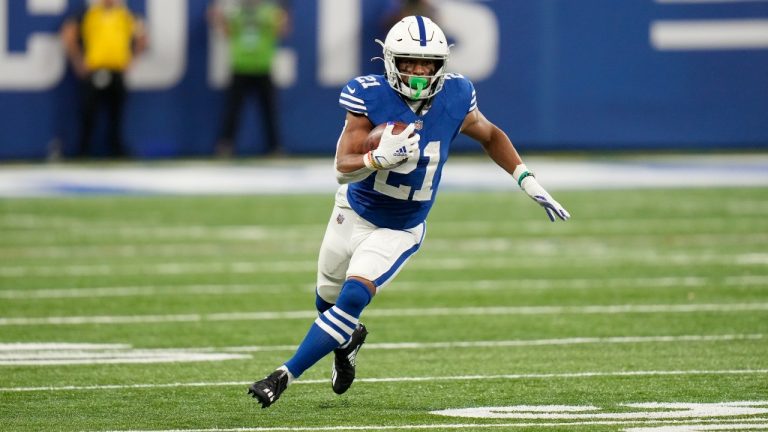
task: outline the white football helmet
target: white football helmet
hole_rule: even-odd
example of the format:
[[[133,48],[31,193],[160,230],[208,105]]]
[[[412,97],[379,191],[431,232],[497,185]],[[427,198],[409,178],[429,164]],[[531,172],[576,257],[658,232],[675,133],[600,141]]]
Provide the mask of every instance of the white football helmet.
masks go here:
[[[450,53],[450,48],[443,32],[433,21],[426,17],[418,16],[407,16],[393,26],[388,33],[384,42],[376,40],[382,46],[387,80],[390,86],[396,91],[413,100],[428,99],[442,90],[445,78],[447,64]],[[397,58],[433,59],[436,63],[436,70],[434,75],[412,80],[414,76],[401,73],[397,68]]]

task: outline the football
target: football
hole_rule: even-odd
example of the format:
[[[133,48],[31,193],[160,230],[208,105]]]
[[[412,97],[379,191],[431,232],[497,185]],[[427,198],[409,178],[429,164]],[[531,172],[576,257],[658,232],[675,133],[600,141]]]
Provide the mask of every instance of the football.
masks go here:
[[[359,153],[362,154],[375,149],[378,148],[383,132],[387,125],[387,122],[378,125],[370,131],[363,145],[363,147]],[[400,122],[394,122],[393,134],[399,134],[409,126],[404,123]]]

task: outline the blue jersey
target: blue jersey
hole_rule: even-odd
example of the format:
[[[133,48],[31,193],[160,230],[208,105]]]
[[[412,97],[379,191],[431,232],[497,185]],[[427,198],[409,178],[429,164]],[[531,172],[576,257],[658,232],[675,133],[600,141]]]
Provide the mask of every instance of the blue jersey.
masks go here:
[[[351,80],[342,90],[339,101],[341,107],[353,113],[366,115],[374,125],[395,121],[406,123],[416,123],[420,137],[418,157],[409,159],[405,164],[394,169],[377,171],[361,181],[349,184],[347,195],[350,206],[363,218],[380,227],[394,229],[407,229],[422,224],[434,202],[441,177],[442,169],[447,159],[451,142],[455,139],[466,116],[477,107],[474,87],[469,80],[458,74],[447,74],[443,90],[435,95],[431,106],[425,115],[417,116],[399,94],[390,87],[383,75],[362,76]]]

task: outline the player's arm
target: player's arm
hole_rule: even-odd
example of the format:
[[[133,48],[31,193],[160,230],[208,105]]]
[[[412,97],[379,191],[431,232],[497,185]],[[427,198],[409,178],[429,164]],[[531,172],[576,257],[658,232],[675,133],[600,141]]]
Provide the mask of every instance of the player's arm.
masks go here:
[[[535,201],[545,209],[550,220],[554,222],[556,217],[566,221],[571,215],[541,186],[530,171],[528,170],[508,136],[499,128],[488,120],[478,109],[473,109],[465,118],[461,128],[462,133],[478,141],[491,158],[517,181],[519,186]]]
[[[344,127],[337,143],[335,162],[337,181],[341,184],[356,182],[362,180],[375,171],[366,167],[364,161],[365,153],[358,153],[358,149],[363,148],[363,144],[373,127],[371,123],[365,115],[351,113],[347,111]]]
[[[461,132],[479,142],[494,161],[511,175],[512,175],[517,166],[523,163],[521,158],[507,135],[499,128],[488,120],[478,109],[473,109],[465,118],[461,127]]]
[[[337,149],[335,161],[336,166],[337,180],[341,184],[359,181],[369,176],[375,170],[388,170],[400,165],[409,158],[414,156],[418,151],[419,134],[414,134],[415,124],[411,124],[404,130],[398,134],[393,134],[394,123],[389,123],[383,131],[377,148],[361,153],[359,149],[364,149],[366,140],[373,127],[368,118],[364,115],[347,112],[344,128],[337,144]]]

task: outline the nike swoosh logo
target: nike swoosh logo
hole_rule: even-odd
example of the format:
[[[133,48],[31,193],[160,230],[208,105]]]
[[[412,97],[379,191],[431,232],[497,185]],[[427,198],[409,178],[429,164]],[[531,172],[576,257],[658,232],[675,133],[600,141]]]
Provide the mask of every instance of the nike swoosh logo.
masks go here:
[[[349,92],[349,93],[354,94],[356,91],[356,89],[354,89],[348,86],[346,86],[346,87]]]

